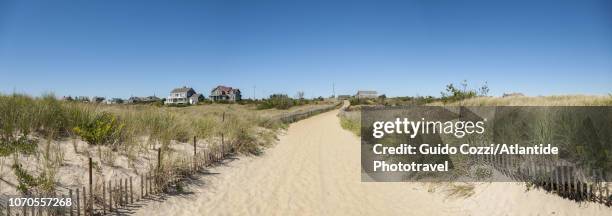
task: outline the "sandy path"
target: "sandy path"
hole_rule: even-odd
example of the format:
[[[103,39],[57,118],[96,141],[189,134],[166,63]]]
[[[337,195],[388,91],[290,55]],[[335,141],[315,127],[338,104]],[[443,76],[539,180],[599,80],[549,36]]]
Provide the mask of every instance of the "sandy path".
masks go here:
[[[360,139],[339,126],[337,111],[332,111],[292,124],[276,146],[267,150],[262,157],[241,157],[234,161],[211,169],[214,175],[207,175],[199,179],[204,183],[189,188],[194,194],[182,196],[173,196],[162,202],[150,202],[136,211],[136,215],[330,215],[553,215],[612,215],[610,208],[594,204],[584,206],[541,191],[524,192],[526,187],[515,183],[477,184],[474,195],[468,198],[450,198],[445,195],[443,187],[436,187],[436,192],[428,192],[428,185],[420,183],[360,183]]]

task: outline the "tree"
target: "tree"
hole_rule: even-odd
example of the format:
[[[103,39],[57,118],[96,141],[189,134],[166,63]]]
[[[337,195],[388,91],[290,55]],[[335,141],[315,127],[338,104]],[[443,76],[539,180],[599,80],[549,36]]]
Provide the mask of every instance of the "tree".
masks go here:
[[[304,94],[305,96],[304,91],[298,91],[296,97],[297,99],[302,100],[304,99]]]

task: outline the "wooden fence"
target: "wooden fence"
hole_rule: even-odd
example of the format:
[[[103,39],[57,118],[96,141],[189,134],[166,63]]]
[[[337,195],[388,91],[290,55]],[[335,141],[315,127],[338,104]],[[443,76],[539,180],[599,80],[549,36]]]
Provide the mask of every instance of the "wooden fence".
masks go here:
[[[531,187],[542,189],[560,196],[577,201],[587,201],[601,203],[612,207],[612,195],[610,189],[610,174],[601,169],[591,169],[553,158],[548,158],[540,156],[512,155],[483,155],[472,158],[477,161],[491,166],[502,174],[516,181],[520,181],[528,183]]]
[[[10,207],[8,197],[1,198],[4,202],[0,204],[0,215],[20,216],[35,215],[71,215],[69,216],[119,214],[124,213],[126,209],[133,208],[137,202],[154,197],[163,193],[180,192],[181,188],[180,183],[187,178],[192,176],[201,171],[205,168],[221,161],[237,149],[236,142],[225,142],[223,133],[221,136],[220,145],[197,149],[197,138],[193,136],[193,155],[181,159],[179,163],[168,166],[163,166],[162,149],[157,148],[157,167],[153,170],[136,176],[113,179],[109,181],[102,181],[100,186],[94,186],[92,173],[93,165],[92,158],[89,158],[89,174],[88,185],[78,188],[70,189],[64,193],[39,196],[44,197],[70,198],[72,205],[64,207],[34,207],[30,206],[18,207]],[[339,104],[335,104],[316,109],[283,115],[277,118],[284,123],[291,123],[336,108]],[[21,196],[21,198],[38,198],[35,196],[27,197]],[[222,118],[225,119],[225,113]]]
[[[327,105],[325,106],[320,108],[293,113],[290,113],[279,116],[278,119],[283,123],[290,123],[298,121],[309,117],[314,115],[332,110],[336,108],[342,104],[340,103],[333,103],[335,104]]]

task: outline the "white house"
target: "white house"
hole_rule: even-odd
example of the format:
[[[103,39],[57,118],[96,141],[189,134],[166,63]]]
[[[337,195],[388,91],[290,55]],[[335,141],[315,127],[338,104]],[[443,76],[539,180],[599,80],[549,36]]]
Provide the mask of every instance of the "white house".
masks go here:
[[[182,87],[173,89],[170,94],[167,98],[165,102],[165,104],[194,104],[198,102],[198,98],[193,99],[192,96],[197,95],[194,89],[189,87],[184,86]]]

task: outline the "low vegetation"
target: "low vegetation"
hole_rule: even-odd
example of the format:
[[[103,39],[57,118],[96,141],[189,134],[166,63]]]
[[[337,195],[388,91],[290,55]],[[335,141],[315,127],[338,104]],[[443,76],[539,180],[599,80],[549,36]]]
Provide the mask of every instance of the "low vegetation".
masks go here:
[[[605,96],[569,95],[564,95],[562,96],[540,96],[534,97],[522,96],[500,97],[476,97],[450,103],[434,102],[427,105],[439,105],[462,106],[608,106],[612,105],[612,95]]]
[[[284,128],[281,122],[273,118],[278,111],[259,111],[257,105],[223,104],[212,104],[184,107],[161,107],[149,104],[121,104],[111,105],[73,101],[61,101],[51,94],[35,97],[19,94],[0,95],[0,158],[2,163],[8,165],[14,175],[19,192],[25,194],[36,192],[53,191],[57,178],[57,173],[63,163],[64,151],[60,146],[66,144],[65,140],[72,140],[75,153],[87,157],[94,157],[97,166],[96,170],[102,171],[101,164],[113,166],[119,158],[127,158],[129,165],[143,158],[153,158],[151,151],[157,148],[167,149],[165,157],[177,155],[177,150],[171,150],[182,143],[189,143],[196,137],[207,146],[218,145],[222,133],[225,141],[234,144],[238,153],[261,155],[262,149],[274,142],[277,129]],[[300,104],[317,104],[309,100],[299,100],[291,99],[291,106],[284,105],[274,102],[274,108],[292,110],[290,107]],[[25,166],[20,155],[25,156],[30,155],[37,158],[37,164]],[[85,147],[78,142],[86,142]],[[155,163],[150,159],[145,159],[151,163]],[[7,161],[11,157],[15,159]]]
[[[257,109],[273,109],[271,108],[280,109],[288,109],[294,106],[298,106],[310,104],[315,104],[318,102],[323,101],[323,98],[321,97],[313,99],[305,99],[301,96],[298,96],[298,99],[292,98],[285,94],[274,94],[269,96],[269,98],[257,102]]]
[[[338,114],[338,116],[340,120],[341,127],[353,133],[358,136],[362,135],[361,134],[361,122],[360,113],[359,111],[349,110],[344,110]]]

